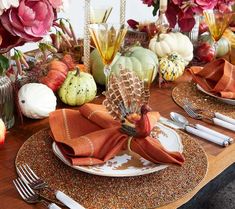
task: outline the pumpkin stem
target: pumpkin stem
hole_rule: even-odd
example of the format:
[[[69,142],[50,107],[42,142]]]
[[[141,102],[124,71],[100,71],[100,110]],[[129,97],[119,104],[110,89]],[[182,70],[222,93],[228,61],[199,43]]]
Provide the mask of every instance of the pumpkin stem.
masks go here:
[[[79,67],[75,67],[76,72],[75,75],[76,76],[78,76],[79,78],[80,74],[80,70]]]

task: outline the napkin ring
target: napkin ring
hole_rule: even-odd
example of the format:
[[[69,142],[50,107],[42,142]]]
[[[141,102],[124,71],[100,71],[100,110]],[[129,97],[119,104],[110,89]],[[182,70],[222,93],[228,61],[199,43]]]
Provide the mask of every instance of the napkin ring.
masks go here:
[[[129,152],[133,152],[131,149],[131,142],[133,138],[133,136],[129,136],[128,138],[127,147]]]

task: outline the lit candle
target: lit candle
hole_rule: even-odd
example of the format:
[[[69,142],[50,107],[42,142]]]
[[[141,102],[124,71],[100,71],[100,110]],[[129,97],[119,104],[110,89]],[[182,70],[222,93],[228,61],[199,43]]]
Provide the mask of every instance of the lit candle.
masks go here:
[[[160,7],[159,5],[160,11],[165,12],[167,9],[167,2],[168,4],[167,0],[160,0]]]

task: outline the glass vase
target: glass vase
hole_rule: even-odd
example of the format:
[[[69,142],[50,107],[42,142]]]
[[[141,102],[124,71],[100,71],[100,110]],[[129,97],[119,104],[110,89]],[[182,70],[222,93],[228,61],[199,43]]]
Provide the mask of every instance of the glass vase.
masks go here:
[[[15,121],[14,116],[14,102],[13,91],[13,87],[10,79],[6,76],[0,76],[0,118],[2,118],[3,122],[4,122],[7,129],[11,128],[14,124]]]
[[[195,48],[196,44],[197,46],[199,34],[200,17],[199,15],[195,15],[194,17],[195,21],[195,24],[191,31],[187,33],[185,33],[189,38]]]

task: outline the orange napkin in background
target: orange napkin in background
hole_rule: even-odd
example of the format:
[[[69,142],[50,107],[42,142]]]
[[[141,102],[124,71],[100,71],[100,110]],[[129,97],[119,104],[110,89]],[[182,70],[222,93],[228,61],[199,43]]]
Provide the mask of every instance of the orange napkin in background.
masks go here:
[[[230,63],[224,59],[217,59],[207,64],[203,67],[197,67],[199,66],[191,67],[190,69],[191,75],[192,73],[193,80],[201,86],[205,91],[213,93],[225,98],[230,98],[234,99],[235,97],[235,66]]]
[[[103,105],[89,104],[85,104],[78,110],[61,109],[55,111],[50,114],[49,119],[50,126],[53,138],[58,144],[60,149],[66,158],[70,160],[73,165],[89,165],[102,164],[116,155],[121,151],[127,148],[127,143],[129,136],[120,132],[120,122],[113,119],[111,115],[108,113]],[[179,152],[169,152],[161,145],[159,141],[150,137],[144,138],[133,138],[131,141],[131,150],[137,153],[146,159],[155,163],[175,163],[180,165],[184,162],[184,158]],[[156,124],[159,117],[159,112],[151,112],[149,116],[151,127]]]

